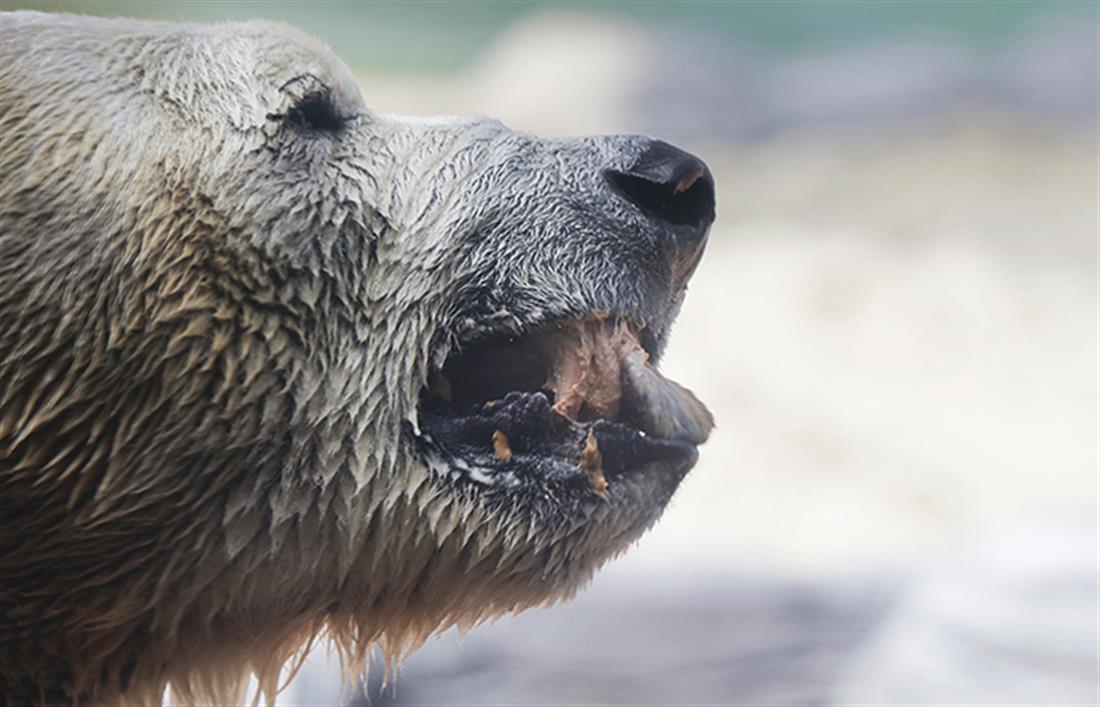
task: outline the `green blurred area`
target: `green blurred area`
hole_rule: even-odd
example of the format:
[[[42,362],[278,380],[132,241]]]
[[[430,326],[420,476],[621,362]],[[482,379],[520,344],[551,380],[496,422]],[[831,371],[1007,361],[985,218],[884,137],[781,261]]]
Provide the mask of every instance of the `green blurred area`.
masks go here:
[[[691,35],[710,35],[711,40],[730,43],[766,54],[787,55],[825,50],[839,46],[888,43],[943,35],[978,50],[994,48],[1026,32],[1029,28],[1050,20],[1095,22],[1097,4],[1089,0],[976,0],[955,2],[925,1],[832,1],[810,2],[796,0],[720,2],[548,2],[537,0],[510,0],[506,2],[413,1],[395,2],[357,2],[333,0],[309,2],[281,2],[266,0],[247,2],[99,0],[1,0],[2,9],[30,9],[183,21],[210,21],[260,18],[286,21],[322,38],[354,68],[445,71],[467,65],[492,38],[515,22],[535,12],[548,10],[597,13],[614,19]]]

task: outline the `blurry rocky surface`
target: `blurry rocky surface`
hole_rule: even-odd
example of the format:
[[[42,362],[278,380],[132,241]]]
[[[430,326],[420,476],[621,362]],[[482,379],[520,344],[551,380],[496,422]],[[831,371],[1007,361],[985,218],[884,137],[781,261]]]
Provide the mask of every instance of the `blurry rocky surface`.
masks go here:
[[[535,611],[479,627],[460,639],[453,631],[431,641],[406,662],[388,687],[381,686],[382,665],[375,665],[369,699],[361,694],[352,705],[451,705],[456,706],[622,704],[664,705],[729,703],[822,704],[856,647],[883,615],[894,591],[892,581],[858,576],[812,584],[796,580],[727,573],[694,577],[687,583],[676,572],[664,577],[609,571],[571,604]],[[288,704],[322,704],[335,697],[333,675],[319,672],[298,680]]]
[[[907,578],[847,574],[811,581],[749,573],[643,574],[611,568],[573,603],[503,619],[460,637],[453,631],[430,641],[382,685],[383,663],[374,664],[368,689],[347,700],[352,706],[655,705],[1089,705],[1097,699],[1096,598],[1095,547],[1088,528],[1052,524],[1010,528],[994,541],[961,548],[949,558]],[[341,698],[334,667],[315,654],[280,704],[301,706],[337,704]]]
[[[1015,528],[982,547],[961,552],[904,591],[888,617],[856,653],[830,696],[830,704],[988,704],[1079,705],[1095,704],[1098,698],[1096,629],[1097,591],[1095,528],[1054,524]]]
[[[724,702],[798,704],[819,704],[841,671],[849,654],[883,613],[888,593],[879,583],[856,579],[812,585],[793,581],[769,580],[748,576],[698,577],[689,585],[646,577],[608,577],[597,590],[580,596],[572,605],[528,614],[476,630],[460,642],[448,635],[429,645],[406,664],[390,697],[395,705],[600,704],[639,704],[672,705]]]

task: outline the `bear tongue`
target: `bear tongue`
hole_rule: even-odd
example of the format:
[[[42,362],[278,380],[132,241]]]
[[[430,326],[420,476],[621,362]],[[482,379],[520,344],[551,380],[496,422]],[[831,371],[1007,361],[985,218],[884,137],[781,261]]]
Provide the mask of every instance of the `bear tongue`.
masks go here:
[[[555,394],[554,410],[565,417],[580,421],[603,419],[614,421],[624,418],[647,434],[662,438],[684,440],[697,445],[705,441],[713,425],[713,419],[709,411],[689,390],[666,378],[651,365],[633,327],[625,320],[604,315],[592,316],[560,322],[551,330],[543,333],[537,343],[543,361],[547,362],[549,374],[546,387]]]
[[[666,378],[648,362],[648,354],[639,348],[626,353],[622,361],[623,408],[629,411],[633,422],[649,435],[662,438],[684,440],[696,446],[705,442],[714,426],[713,416],[703,403],[688,389]]]

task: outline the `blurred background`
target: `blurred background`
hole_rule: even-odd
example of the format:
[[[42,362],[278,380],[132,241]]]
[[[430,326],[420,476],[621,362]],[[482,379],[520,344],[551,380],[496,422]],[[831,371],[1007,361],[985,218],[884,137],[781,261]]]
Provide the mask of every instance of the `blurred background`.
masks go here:
[[[257,18],[286,20],[323,39],[353,67],[370,107],[388,112],[491,115],[518,129],[549,135],[636,131],[660,136],[706,158],[717,178],[719,214],[663,367],[709,402],[720,426],[660,523],[625,556],[609,565],[574,603],[504,619],[461,638],[447,632],[409,660],[384,691],[374,670],[369,695],[374,705],[695,704],[983,704],[1098,704],[1098,367],[1098,3],[1013,1],[931,2],[406,2],[398,3],[4,2],[3,6],[190,21]],[[337,669],[319,652],[284,694],[286,704],[328,704],[341,700]]]

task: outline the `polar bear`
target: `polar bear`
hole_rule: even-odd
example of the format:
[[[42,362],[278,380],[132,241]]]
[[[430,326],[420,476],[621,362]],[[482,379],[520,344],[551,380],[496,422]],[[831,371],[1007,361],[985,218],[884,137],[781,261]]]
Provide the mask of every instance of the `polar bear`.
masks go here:
[[[16,12],[2,14],[0,85],[0,691],[10,703],[153,703],[169,688],[178,702],[234,702],[252,674],[271,698],[281,668],[318,636],[333,641],[354,676],[375,644],[395,661],[436,631],[570,596],[604,563],[650,527],[692,464],[713,423],[704,405],[655,367],[714,218],[714,185],[703,161],[666,143],[638,135],[543,141],[487,119],[409,119],[369,110],[349,72],[322,44],[284,25],[260,22],[204,26]]]

